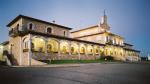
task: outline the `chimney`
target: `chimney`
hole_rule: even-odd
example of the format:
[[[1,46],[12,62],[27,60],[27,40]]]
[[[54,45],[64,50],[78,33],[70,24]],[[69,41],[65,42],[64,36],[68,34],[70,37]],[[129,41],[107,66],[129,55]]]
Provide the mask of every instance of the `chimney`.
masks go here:
[[[55,20],[53,20],[52,23],[55,23]]]

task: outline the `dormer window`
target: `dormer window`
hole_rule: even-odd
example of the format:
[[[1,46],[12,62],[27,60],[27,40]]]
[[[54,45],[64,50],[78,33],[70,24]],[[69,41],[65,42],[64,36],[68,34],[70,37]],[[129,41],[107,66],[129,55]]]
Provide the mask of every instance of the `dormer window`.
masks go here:
[[[35,29],[34,28],[34,24],[33,23],[29,23],[28,25],[28,29],[31,30]]]
[[[47,28],[47,33],[50,34],[52,33],[52,28],[50,27]]]

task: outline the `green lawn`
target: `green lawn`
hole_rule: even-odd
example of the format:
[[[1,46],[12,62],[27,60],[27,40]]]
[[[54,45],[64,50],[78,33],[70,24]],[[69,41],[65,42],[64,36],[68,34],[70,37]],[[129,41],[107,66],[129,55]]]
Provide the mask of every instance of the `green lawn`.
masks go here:
[[[52,61],[46,60],[42,62],[44,62],[50,64],[68,64],[81,63],[98,63],[107,62],[101,59],[96,59],[98,60],[50,60]]]

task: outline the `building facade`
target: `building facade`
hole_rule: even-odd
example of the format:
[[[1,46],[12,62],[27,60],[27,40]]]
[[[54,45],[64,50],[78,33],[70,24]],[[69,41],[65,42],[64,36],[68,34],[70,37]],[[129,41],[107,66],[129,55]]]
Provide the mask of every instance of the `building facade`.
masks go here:
[[[107,22],[107,15],[106,17],[105,13],[100,24],[90,27],[70,32],[72,28],[71,28],[56,24],[57,23],[52,23],[34,18],[22,15],[17,16],[17,17],[8,24],[7,27],[9,27],[9,41],[7,45],[7,50],[10,55],[13,56],[14,60],[16,60],[15,65],[40,65],[47,64],[42,61],[46,60],[93,60],[98,59],[102,56],[112,56],[115,60],[119,60],[126,61],[126,60],[133,61],[138,61],[139,59],[139,53],[141,52],[132,48],[133,45],[124,42],[124,38],[118,35],[114,34],[110,32],[110,27]]]

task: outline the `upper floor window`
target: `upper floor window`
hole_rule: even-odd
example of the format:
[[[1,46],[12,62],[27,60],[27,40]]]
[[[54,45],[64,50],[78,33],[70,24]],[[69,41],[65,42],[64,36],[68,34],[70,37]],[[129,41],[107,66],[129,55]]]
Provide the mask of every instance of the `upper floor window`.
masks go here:
[[[106,37],[106,42],[110,41],[109,40],[109,37],[107,35]]]
[[[64,36],[66,36],[66,31],[63,32]]]
[[[47,29],[47,33],[51,34],[52,32],[52,28],[48,27]]]
[[[19,26],[21,25],[17,24],[16,29],[19,30]]]
[[[29,23],[28,25],[28,29],[31,30],[35,29],[34,28],[34,24],[33,23]]]

